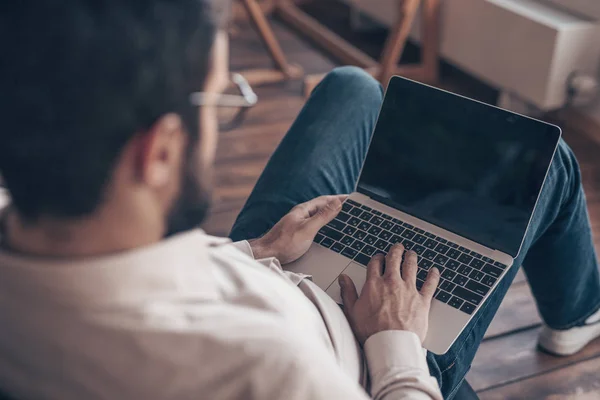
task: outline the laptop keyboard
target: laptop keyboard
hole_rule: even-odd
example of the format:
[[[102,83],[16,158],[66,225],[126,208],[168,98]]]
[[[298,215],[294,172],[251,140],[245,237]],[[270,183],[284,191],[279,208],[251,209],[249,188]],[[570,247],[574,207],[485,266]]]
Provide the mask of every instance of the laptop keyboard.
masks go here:
[[[319,231],[315,238],[315,242],[359,263],[366,266],[374,254],[379,253],[386,254],[394,243],[402,243],[406,249],[415,251],[419,256],[419,265],[417,277],[417,286],[420,291],[429,270],[434,265],[442,274],[434,298],[470,315],[481,302],[507,266],[428,232],[351,200],[346,200],[339,215]]]

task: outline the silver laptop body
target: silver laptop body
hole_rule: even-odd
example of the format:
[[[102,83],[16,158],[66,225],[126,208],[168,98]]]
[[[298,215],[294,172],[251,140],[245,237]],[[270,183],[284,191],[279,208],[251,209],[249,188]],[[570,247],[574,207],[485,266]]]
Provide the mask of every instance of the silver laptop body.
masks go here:
[[[522,244],[561,134],[558,127],[403,78],[393,77],[390,81],[356,190],[350,195],[338,217],[320,231],[306,254],[285,269],[312,275],[314,282],[340,304],[341,300],[337,278],[342,272],[350,276],[360,292],[366,277],[366,263],[375,252],[386,252],[393,243],[401,242],[419,253],[419,280],[424,279],[429,268],[436,266],[442,270],[442,278],[431,307],[428,333],[423,347],[436,354],[444,354],[483,305],[513,264]]]

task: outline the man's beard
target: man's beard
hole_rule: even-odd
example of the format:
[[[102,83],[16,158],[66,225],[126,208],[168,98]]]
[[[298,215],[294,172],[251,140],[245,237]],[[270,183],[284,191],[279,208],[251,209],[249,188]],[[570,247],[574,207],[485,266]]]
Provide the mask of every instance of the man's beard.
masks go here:
[[[200,176],[199,170],[199,164],[196,151],[191,151],[187,156],[186,162],[183,168],[182,174],[181,191],[179,196],[170,210],[167,223],[167,229],[165,237],[171,236],[175,234],[197,228],[206,216],[210,206],[211,201],[210,178],[208,171],[204,171],[204,176]]]

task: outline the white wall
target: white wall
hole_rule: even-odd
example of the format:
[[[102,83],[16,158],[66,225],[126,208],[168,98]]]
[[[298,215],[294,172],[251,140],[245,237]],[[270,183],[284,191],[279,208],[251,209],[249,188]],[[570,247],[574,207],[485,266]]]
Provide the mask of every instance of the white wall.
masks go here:
[[[557,5],[572,12],[592,18],[596,19],[600,19],[600,1],[596,0],[540,0]]]

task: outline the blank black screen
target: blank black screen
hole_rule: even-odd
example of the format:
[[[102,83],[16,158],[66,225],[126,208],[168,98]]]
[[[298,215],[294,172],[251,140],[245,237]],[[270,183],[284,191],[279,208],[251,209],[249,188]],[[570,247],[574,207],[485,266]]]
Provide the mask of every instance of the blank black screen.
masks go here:
[[[389,85],[358,185],[358,190],[384,203],[489,247],[516,257],[518,253],[560,136],[558,127],[512,113],[395,76]]]

